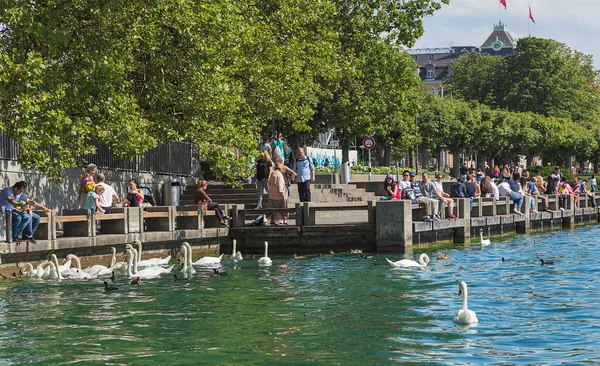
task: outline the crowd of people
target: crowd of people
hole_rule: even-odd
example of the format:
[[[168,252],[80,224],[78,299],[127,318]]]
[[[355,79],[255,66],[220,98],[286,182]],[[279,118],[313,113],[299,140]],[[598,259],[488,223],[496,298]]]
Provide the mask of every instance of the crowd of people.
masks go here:
[[[306,156],[305,150],[301,147],[295,153],[284,138],[280,131],[275,139],[261,147],[260,155],[255,163],[255,180],[258,190],[257,209],[264,208],[263,200],[265,191],[269,196],[268,208],[287,208],[291,184],[296,184],[301,202],[311,202],[311,196],[310,186],[315,179],[315,166],[312,160]],[[273,225],[287,225],[288,214],[283,211],[267,215],[266,223]]]
[[[511,167],[507,164],[501,169],[497,166],[491,169],[461,167],[460,176],[451,186],[449,192],[445,192],[442,184],[443,174],[435,174],[435,180],[431,181],[427,173],[422,174],[421,181],[417,182],[415,173],[405,170],[401,181],[395,183],[393,174],[386,175],[384,182],[384,194],[380,200],[409,199],[415,204],[419,204],[425,211],[424,221],[436,221],[441,219],[440,213],[446,205],[449,212],[448,219],[455,219],[453,198],[471,198],[470,209],[473,207],[472,200],[477,197],[492,197],[496,199],[508,196],[514,205],[513,213],[523,215],[522,208],[524,200],[529,200],[529,205],[531,212],[537,212],[537,200],[541,200],[544,211],[550,212],[547,195],[554,194],[558,196],[558,206],[561,211],[567,209],[567,202],[569,195],[573,196],[576,203],[582,199],[588,199],[590,207],[597,207],[594,196],[597,186],[597,182],[594,174],[589,181],[584,178],[581,182],[575,175],[572,182],[568,182],[561,172],[560,167],[556,166],[553,173],[545,179],[539,175],[533,176],[526,170],[518,166]]]

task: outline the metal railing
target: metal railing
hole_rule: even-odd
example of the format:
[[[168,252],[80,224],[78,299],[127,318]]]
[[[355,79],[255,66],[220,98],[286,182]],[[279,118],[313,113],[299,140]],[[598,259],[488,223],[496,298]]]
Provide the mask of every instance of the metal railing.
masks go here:
[[[79,165],[84,167],[88,163],[94,163],[99,167],[105,169],[125,170],[136,172],[145,172],[161,174],[170,174],[184,176],[193,176],[192,159],[194,151],[193,143],[185,142],[174,142],[167,144],[162,144],[157,147],[146,152],[143,156],[139,156],[128,162],[117,158],[106,145],[101,142],[93,142],[92,144],[96,146],[96,153],[81,156]],[[1,133],[0,134],[0,160],[18,160],[19,146],[13,140]]]

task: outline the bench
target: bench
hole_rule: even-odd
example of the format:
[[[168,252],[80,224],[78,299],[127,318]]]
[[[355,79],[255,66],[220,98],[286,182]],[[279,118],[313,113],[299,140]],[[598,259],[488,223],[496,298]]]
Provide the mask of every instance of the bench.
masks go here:
[[[93,214],[92,210],[84,209],[63,209],[62,216],[56,216],[54,220],[54,224],[62,224],[63,230],[63,236],[68,237],[84,237],[95,236],[95,227],[92,216]]]
[[[143,208],[142,215],[144,232],[157,231],[175,231],[175,223],[174,206],[149,206]]]
[[[128,208],[118,207],[113,207],[110,214],[99,214],[95,213],[93,217],[96,222],[100,224],[100,232],[103,234],[128,234]]]
[[[180,206],[177,206],[175,212],[175,223],[177,230],[200,230],[206,227],[213,227],[221,225],[216,219],[216,214],[214,210],[204,211],[201,206],[191,205],[184,205]],[[224,213],[227,212],[226,204]]]

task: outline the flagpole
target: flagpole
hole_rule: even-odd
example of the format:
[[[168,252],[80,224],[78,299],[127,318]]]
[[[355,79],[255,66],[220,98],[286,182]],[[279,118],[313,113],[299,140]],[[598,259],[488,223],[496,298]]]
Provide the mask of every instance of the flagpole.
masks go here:
[[[499,23],[501,23],[501,3],[502,2],[498,1],[498,9],[499,19]]]

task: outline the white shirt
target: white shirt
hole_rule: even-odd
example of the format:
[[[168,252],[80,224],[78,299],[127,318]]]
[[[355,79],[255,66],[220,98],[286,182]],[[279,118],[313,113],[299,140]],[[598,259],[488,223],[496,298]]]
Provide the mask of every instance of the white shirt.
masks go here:
[[[503,182],[497,185],[498,188],[499,196],[508,196],[512,191],[509,184],[507,182]]]
[[[99,195],[100,201],[100,206],[103,207],[112,207],[113,197],[116,193],[112,186],[102,182],[103,183],[97,183],[97,185],[104,187],[104,191],[102,195]]]
[[[492,193],[487,192],[486,196],[490,197],[494,197],[495,199],[499,199],[499,191],[498,187],[495,183],[490,181],[490,184],[492,188]],[[510,186],[509,187],[510,189]]]

